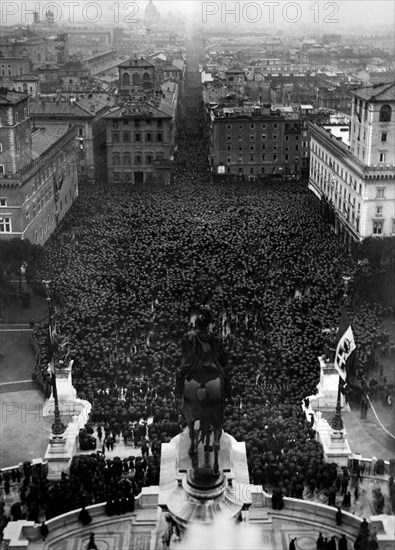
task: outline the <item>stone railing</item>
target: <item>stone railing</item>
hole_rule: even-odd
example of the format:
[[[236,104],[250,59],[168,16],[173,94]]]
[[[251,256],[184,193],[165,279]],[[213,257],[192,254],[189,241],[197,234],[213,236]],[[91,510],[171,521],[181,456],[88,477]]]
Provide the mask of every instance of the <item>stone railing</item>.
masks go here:
[[[126,517],[130,521],[132,517],[138,515],[140,510],[147,509],[157,508],[158,496],[158,487],[148,487],[143,489],[141,493],[135,498],[135,511],[126,513],[119,516],[107,516],[105,512],[106,502],[86,507],[92,519],[92,522],[96,527],[111,522],[111,525],[118,522],[125,521]],[[29,543],[41,539],[40,524],[31,521],[19,520],[8,524],[4,531],[3,547],[12,550],[16,549],[29,548]],[[82,526],[78,519],[81,507],[72,511],[53,518],[45,522],[54,541],[58,531],[59,535],[66,533],[70,536],[75,535],[81,530]],[[139,524],[144,524],[144,518],[140,519]]]
[[[336,515],[337,509],[328,505],[310,501],[285,497],[283,498],[284,507],[280,510],[272,510],[272,496],[256,486],[252,486],[251,492],[252,504],[249,511],[250,520],[253,524],[255,515],[259,516],[259,510],[262,509],[271,517],[286,520],[287,517],[301,525],[306,525],[313,524],[317,528],[327,532],[329,529],[331,533],[341,535],[343,533],[354,540],[358,534],[362,518],[342,510],[342,526],[336,526]]]

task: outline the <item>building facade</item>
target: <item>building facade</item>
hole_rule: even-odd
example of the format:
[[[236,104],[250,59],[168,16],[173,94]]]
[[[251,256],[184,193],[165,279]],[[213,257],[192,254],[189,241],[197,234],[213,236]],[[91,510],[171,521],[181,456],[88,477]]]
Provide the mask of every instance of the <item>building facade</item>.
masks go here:
[[[119,71],[119,86],[121,95],[125,96],[130,95],[137,90],[149,90],[154,88],[155,76],[155,65],[145,58],[140,58],[134,57],[118,65]]]
[[[309,157],[309,148],[307,131],[298,112],[287,115],[272,110],[270,104],[263,106],[233,107],[219,107],[210,111],[211,123],[211,164],[213,172],[216,176],[225,175],[233,179],[238,178],[246,178],[250,180],[265,179],[270,176],[301,176],[308,167]]]
[[[44,128],[34,131],[29,114],[29,98],[25,95],[9,91],[5,96],[0,96],[0,115],[1,119],[0,134],[1,145],[0,152],[0,239],[10,239],[14,238],[29,239],[32,243],[41,244],[45,242],[67,212],[78,194],[78,189],[75,140],[77,129],[66,124],[56,128]]]
[[[311,154],[309,188],[315,193],[329,213],[336,231],[344,234],[345,240],[362,240],[367,237],[376,236],[395,236],[395,82],[360,88],[352,91],[352,111],[350,125],[325,125],[311,124]]]
[[[172,117],[146,102],[128,103],[112,111],[105,116],[107,129],[107,155],[108,179],[110,183],[122,181],[132,183],[144,183],[156,179],[169,181],[170,177],[173,149],[173,126]]]
[[[108,112],[110,105],[105,94],[91,94],[92,98],[83,97],[77,101],[67,102],[31,102],[31,117],[36,127],[55,125],[66,123],[77,127],[76,142],[78,153],[78,174],[81,181],[88,179],[89,181],[98,180],[106,174],[105,155],[106,134],[104,116]]]

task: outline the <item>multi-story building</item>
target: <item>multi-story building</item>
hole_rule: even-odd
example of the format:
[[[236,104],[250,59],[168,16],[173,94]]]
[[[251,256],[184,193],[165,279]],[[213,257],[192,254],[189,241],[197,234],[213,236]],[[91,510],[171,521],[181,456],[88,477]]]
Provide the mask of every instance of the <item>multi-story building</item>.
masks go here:
[[[8,92],[0,96],[0,239],[20,238],[29,240],[34,243],[43,244],[64,216],[72,204],[78,193],[75,138],[77,128],[64,124],[34,130],[29,114],[29,96],[16,92]]]
[[[323,207],[329,214],[336,231],[344,234],[345,240],[360,240],[372,236],[395,236],[395,82],[359,88],[350,92],[353,98],[350,125],[327,125],[311,124],[311,154],[309,188],[321,199]]]
[[[138,90],[151,90],[154,88],[155,76],[155,66],[147,59],[134,57],[118,65],[119,71],[119,80],[120,92],[122,96],[131,95]]]
[[[31,117],[35,127],[55,125],[66,123],[77,126],[76,143],[78,150],[78,174],[81,181],[87,179],[91,181],[100,179],[106,174],[105,153],[106,134],[104,116],[108,111],[111,105],[106,94],[79,94],[84,97],[73,98],[70,102],[51,101],[31,102]]]
[[[0,42],[0,51],[1,57],[27,58],[33,63],[44,63],[47,58],[47,50],[46,39],[37,35],[29,38],[14,40],[6,39]]]
[[[294,175],[299,176],[308,166],[309,149],[308,144],[307,130],[303,125],[300,112],[295,112],[291,109],[287,114],[272,109],[270,104],[247,105],[240,107],[227,107],[223,105],[210,110],[211,126],[211,162],[213,173],[217,175],[225,175],[233,179],[238,177],[252,180],[265,178],[272,176]]]
[[[7,83],[12,81],[16,77],[22,75],[31,73],[32,69],[32,64],[29,58],[9,57],[0,57],[0,74],[2,83]]]
[[[31,96],[36,97],[40,92],[40,81],[39,77],[33,74],[22,74],[24,75],[17,76],[13,78],[13,83],[15,91],[22,92]]]
[[[117,108],[105,116],[107,127],[107,155],[108,177],[109,182],[115,182],[124,181],[132,183],[144,183],[154,179],[161,180],[168,182],[170,178],[173,150],[173,121],[172,117],[147,102],[136,102]]]

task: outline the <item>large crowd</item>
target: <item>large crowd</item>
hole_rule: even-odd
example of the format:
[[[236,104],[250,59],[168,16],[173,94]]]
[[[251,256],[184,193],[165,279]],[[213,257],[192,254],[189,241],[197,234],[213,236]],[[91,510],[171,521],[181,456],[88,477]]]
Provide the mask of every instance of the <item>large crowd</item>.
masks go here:
[[[318,358],[325,348],[325,329],[338,326],[343,289],[342,274],[346,271],[357,279],[358,265],[354,264],[341,241],[322,219],[319,206],[303,182],[247,183],[212,183],[208,162],[207,127],[197,72],[189,68],[179,116],[174,182],[170,185],[109,186],[109,190],[85,190],[45,248],[45,256],[37,279],[50,279],[56,311],[54,315],[57,333],[68,342],[68,358],[73,360],[73,382],[79,397],[92,403],[91,423],[103,425],[114,435],[130,433],[132,423],[149,420],[149,440],[158,448],[181,430],[182,424],[174,391],[176,371],[181,361],[180,342],[200,304],[209,305],[217,320],[213,330],[223,338],[229,357],[234,400],[226,405],[224,429],[238,440],[245,440],[252,483],[278,485],[288,495],[300,496],[305,483],[317,488],[329,488],[337,478],[336,468],[324,463],[322,447],[315,439],[313,427],[306,420],[300,403],[308,395],[315,394],[319,376]],[[74,462],[70,476],[54,486],[46,483],[39,504],[56,513],[79,505],[88,504],[114,498],[128,498],[122,483],[125,465],[108,465],[103,457],[96,454]],[[375,342],[386,337],[379,318],[385,312],[359,301],[358,308],[349,311],[359,349],[358,376],[363,379]],[[47,378],[46,325],[36,331],[41,353],[41,377]],[[140,485],[158,482],[157,458],[150,457]],[[75,238],[64,244],[65,234],[75,233]],[[60,511],[55,501],[63,501]]]

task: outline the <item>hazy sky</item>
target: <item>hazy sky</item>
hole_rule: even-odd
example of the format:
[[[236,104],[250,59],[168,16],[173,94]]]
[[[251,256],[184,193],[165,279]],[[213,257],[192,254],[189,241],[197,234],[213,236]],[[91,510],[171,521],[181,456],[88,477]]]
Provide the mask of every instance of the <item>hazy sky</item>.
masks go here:
[[[327,33],[364,28],[394,28],[395,4],[392,0],[338,0],[334,1],[318,0],[253,0],[227,1],[215,0],[211,1],[195,0],[154,0],[155,4],[162,13],[171,11],[175,14],[181,14],[191,22],[207,25],[234,26],[235,22],[243,26],[247,24],[253,28],[267,27],[272,29],[279,27],[294,30],[298,27],[313,32],[317,27]],[[1,0],[1,24],[24,24],[32,22],[32,11],[38,10],[42,19],[48,8],[52,9],[57,19],[64,23],[121,24],[126,26],[134,21],[143,19],[147,1],[109,0],[55,0],[38,1]]]

